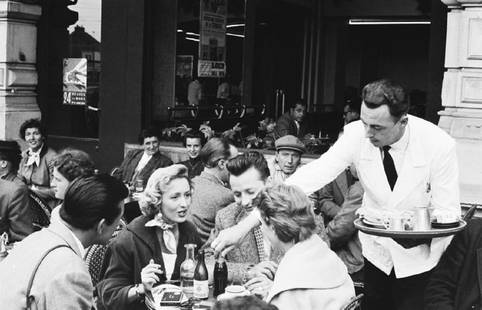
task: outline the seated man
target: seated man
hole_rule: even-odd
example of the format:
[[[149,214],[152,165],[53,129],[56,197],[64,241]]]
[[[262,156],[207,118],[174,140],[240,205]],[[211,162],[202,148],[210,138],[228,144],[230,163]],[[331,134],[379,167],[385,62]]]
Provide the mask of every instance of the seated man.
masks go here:
[[[142,180],[144,188],[147,182],[147,181],[154,170],[171,165],[172,161],[168,158],[160,153],[159,146],[160,137],[159,132],[154,129],[146,129],[141,132],[139,139],[139,143],[142,144],[143,148],[129,151],[119,168],[113,173],[113,176],[121,180],[125,183],[133,184],[137,180]]]
[[[19,146],[17,142],[13,141],[4,141],[0,140],[0,234],[7,232],[10,242],[16,242],[21,240],[30,234],[34,232],[34,227],[32,223],[34,218],[32,203],[29,196],[29,189],[17,176],[18,167],[21,159]]]
[[[225,140],[218,138],[211,138],[204,146],[201,150],[199,155],[205,167],[200,175],[192,179],[193,191],[191,207],[188,210],[188,220],[196,226],[203,244],[209,237],[211,231],[214,227],[215,217],[218,211],[225,207],[234,201],[233,195],[228,187],[229,173],[226,168],[227,159],[237,156],[237,149]]]
[[[217,232],[232,226],[236,225],[239,221],[248,216],[254,207],[253,202],[261,190],[265,187],[269,174],[268,164],[262,154],[254,151],[250,151],[229,160],[227,164],[227,169],[230,174],[229,178],[232,192],[233,192],[235,201],[225,208],[220,210],[216,215],[215,228],[210,240],[213,240]],[[248,269],[253,266],[250,272],[251,275],[265,274],[269,279],[273,279],[277,264],[282,256],[280,251],[273,250],[267,238],[264,237],[260,227],[255,227],[250,232],[239,245],[227,254],[226,259],[228,264],[228,268],[232,281],[244,282],[243,279],[247,279]]]
[[[15,309],[91,309],[93,305],[93,291],[92,280],[83,259],[85,249],[94,244],[105,244],[111,237],[121,218],[123,211],[123,201],[127,194],[127,190],[121,182],[108,175],[96,175],[88,178],[78,178],[71,183],[65,196],[64,202],[60,210],[60,217],[53,221],[49,227],[32,234],[17,244],[0,265],[0,304],[2,308]],[[28,299],[26,295],[29,290],[28,285],[34,276]],[[26,305],[27,299],[32,305]],[[39,268],[34,270],[39,263]]]
[[[424,310],[457,310],[480,309],[482,301],[482,296],[480,288],[482,287],[482,218],[475,218],[470,221],[464,231],[460,232],[455,236],[433,271],[425,290],[424,299]]]
[[[191,179],[196,176],[200,175],[204,168],[204,166],[199,156],[199,153],[205,142],[204,135],[197,131],[195,132],[188,132],[185,137],[184,142],[184,147],[186,148],[189,159],[178,163],[185,165],[188,169],[189,174],[189,178]]]
[[[278,138],[287,135],[292,135],[302,139],[308,130],[307,126],[306,121],[303,121],[305,117],[306,111],[306,103],[301,99],[299,99],[291,106],[289,111],[282,115],[277,121],[275,129],[275,137]]]
[[[140,133],[139,141],[142,145],[144,149],[138,149],[129,151],[119,168],[113,172],[113,176],[128,184],[132,189],[136,184],[140,179],[144,188],[150,176],[156,169],[168,166],[172,164],[172,161],[168,158],[160,153],[159,148],[159,143],[160,137],[159,132],[154,129],[145,129]],[[129,222],[141,214],[137,200],[126,204],[124,217],[127,222]]]
[[[296,137],[291,135],[287,135],[279,138],[275,141],[276,154],[274,160],[270,162],[269,168],[271,176],[270,179],[270,184],[283,183],[286,178],[293,174],[300,165],[301,161],[301,156],[306,150],[304,144]]]
[[[325,220],[325,231],[330,243],[331,248],[340,258],[345,264],[353,280],[358,282],[363,280],[362,269],[364,265],[364,259],[362,254],[362,250],[357,231],[354,226],[353,221],[357,218],[356,211],[361,207],[364,192],[362,186],[357,178],[355,169],[352,166],[350,171],[347,170],[342,173],[333,181],[321,189],[318,196],[319,200],[315,207],[322,213]]]

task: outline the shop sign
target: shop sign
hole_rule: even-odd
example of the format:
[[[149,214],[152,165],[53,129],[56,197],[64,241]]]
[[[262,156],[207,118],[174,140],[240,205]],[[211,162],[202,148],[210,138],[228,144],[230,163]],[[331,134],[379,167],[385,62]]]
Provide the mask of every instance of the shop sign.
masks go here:
[[[63,63],[63,104],[70,105],[86,105],[87,80],[87,58],[64,58]]]
[[[200,0],[200,37],[199,48],[198,71],[198,76],[203,77],[224,77],[226,73],[226,30],[227,8],[227,0]]]

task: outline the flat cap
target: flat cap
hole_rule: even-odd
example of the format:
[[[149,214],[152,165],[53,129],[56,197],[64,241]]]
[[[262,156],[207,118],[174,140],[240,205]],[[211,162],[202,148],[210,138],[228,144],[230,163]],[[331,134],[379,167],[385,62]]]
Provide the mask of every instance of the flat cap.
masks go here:
[[[275,141],[275,147],[277,151],[283,149],[288,149],[300,152],[301,154],[306,152],[306,150],[305,146],[302,141],[298,138],[292,135],[287,135],[282,137],[281,137]]]

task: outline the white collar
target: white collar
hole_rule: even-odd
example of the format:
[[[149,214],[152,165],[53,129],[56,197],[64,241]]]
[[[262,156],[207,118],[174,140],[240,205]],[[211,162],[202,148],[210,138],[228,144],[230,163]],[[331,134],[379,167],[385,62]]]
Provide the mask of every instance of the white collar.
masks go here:
[[[396,151],[405,151],[408,145],[410,133],[409,125],[408,123],[406,127],[404,133],[400,139],[394,143],[390,145],[390,148]]]

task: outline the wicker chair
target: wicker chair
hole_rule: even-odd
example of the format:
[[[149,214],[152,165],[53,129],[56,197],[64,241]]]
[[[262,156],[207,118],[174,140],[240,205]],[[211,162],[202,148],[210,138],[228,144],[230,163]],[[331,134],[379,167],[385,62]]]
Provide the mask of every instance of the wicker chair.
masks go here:
[[[87,249],[85,256],[85,261],[88,267],[88,269],[92,279],[93,284],[94,288],[102,278],[102,269],[107,249],[107,245],[94,244]],[[110,243],[126,226],[126,224],[122,219],[113,234],[109,242]]]
[[[50,207],[37,195],[33,192],[29,190],[29,196],[31,203],[31,207],[33,211],[33,218],[32,225],[34,226],[34,230],[39,230],[50,225],[50,218],[51,212]]]

